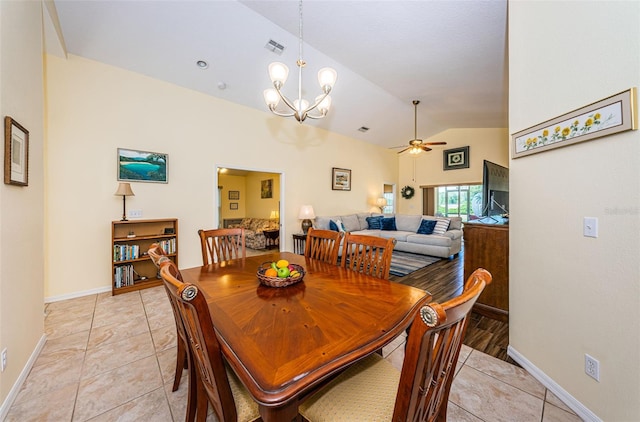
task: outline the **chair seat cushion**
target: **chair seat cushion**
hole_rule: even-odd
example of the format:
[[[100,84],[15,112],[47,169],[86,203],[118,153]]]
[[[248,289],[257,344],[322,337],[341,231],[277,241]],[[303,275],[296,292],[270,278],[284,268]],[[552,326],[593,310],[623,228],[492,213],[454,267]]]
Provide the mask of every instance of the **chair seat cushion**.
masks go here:
[[[308,420],[314,422],[343,422],[366,421],[391,421],[401,373],[387,361],[375,353],[354,364],[302,404],[299,408],[299,413]]]
[[[257,421],[260,417],[257,404],[248,391],[237,377],[234,371],[230,367],[226,366],[227,375],[236,406],[237,418],[238,421]]]

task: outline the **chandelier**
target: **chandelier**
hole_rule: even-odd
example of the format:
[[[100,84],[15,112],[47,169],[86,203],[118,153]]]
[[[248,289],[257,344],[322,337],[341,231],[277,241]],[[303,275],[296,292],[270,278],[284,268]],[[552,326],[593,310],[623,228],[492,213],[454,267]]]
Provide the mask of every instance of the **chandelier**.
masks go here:
[[[317,96],[313,104],[309,106],[309,101],[302,98],[302,70],[306,63],[303,59],[302,55],[303,43],[302,30],[303,26],[302,19],[302,0],[299,1],[299,55],[296,64],[298,67],[298,95],[296,99],[292,101],[284,95],[281,90],[288,78],[289,70],[285,64],[278,62],[271,63],[268,68],[269,75],[274,87],[264,91],[264,99],[271,112],[279,116],[286,117],[294,117],[298,122],[302,123],[307,117],[313,119],[320,119],[326,116],[331,105],[331,98],[329,95],[337,78],[337,72],[332,68],[326,67],[321,69],[318,73],[318,80],[323,94]],[[282,111],[277,109],[280,99],[289,108]]]

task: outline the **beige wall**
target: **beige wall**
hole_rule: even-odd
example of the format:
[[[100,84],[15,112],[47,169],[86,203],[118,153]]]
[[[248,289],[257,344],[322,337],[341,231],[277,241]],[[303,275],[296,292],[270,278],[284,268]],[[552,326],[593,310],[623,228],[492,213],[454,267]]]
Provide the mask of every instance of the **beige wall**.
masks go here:
[[[48,240],[45,248],[49,262],[44,298],[55,299],[78,293],[111,288],[109,257],[110,222],[121,215],[122,200],[114,195],[116,188],[116,148],[121,147],[169,154],[169,184],[131,183],[136,196],[127,198],[127,209],[142,209],[144,218],[175,217],[179,219],[180,265],[184,267],[199,265],[201,260],[197,235],[197,228],[214,226],[217,221],[217,166],[283,174],[280,179],[284,249],[292,250],[291,234],[299,231],[300,223],[296,216],[301,204],[312,204],[319,216],[367,210],[370,203],[379,193],[384,182],[397,180],[398,165],[395,152],[359,141],[231,103],[137,74],[74,56],[65,59],[46,55],[47,72],[48,150]],[[331,191],[331,167],[351,168],[353,172],[353,186],[351,192]]]
[[[588,408],[584,415],[587,419],[611,421],[640,421],[640,173],[640,131],[631,131],[516,159],[510,161],[510,346],[560,388]],[[514,1],[509,3],[510,133],[518,131],[640,84],[640,2],[534,2]],[[600,383],[591,379],[584,372],[584,353],[600,360]],[[582,233],[584,216],[599,218],[599,238],[586,238]]]
[[[11,390],[18,378],[27,374],[21,374],[43,334],[43,283],[44,265],[43,244],[44,222],[43,138],[43,104],[42,15],[40,2],[14,1],[0,1],[0,116],[10,116],[29,131],[29,171],[27,187],[0,184],[0,350],[7,348],[7,368],[0,375],[0,402],[4,403],[10,393],[15,397],[16,392]]]
[[[246,177],[244,176],[227,175],[219,174],[218,179],[218,186],[222,186],[221,193],[221,220],[226,219],[243,218],[246,214],[246,203],[247,199],[246,190]],[[239,200],[229,200],[229,191],[239,191]],[[238,203],[238,210],[230,210],[230,203]]]
[[[269,218],[271,211],[278,210],[280,195],[280,178],[278,174],[250,172],[247,176],[247,204],[246,217],[265,218]],[[262,181],[272,179],[272,198],[261,198],[261,185]]]
[[[422,191],[419,186],[482,182],[483,174],[483,159],[508,167],[509,147],[508,140],[509,136],[506,128],[484,129],[471,129],[450,129],[442,132],[426,140],[428,142],[446,141],[448,145],[433,147],[432,151],[422,153],[416,156],[406,153],[400,154],[399,159],[398,212],[402,213],[417,214],[422,213]],[[469,168],[443,171],[443,150],[457,148],[469,145]],[[401,197],[399,191],[406,185],[412,186],[415,190],[415,196],[408,200]]]

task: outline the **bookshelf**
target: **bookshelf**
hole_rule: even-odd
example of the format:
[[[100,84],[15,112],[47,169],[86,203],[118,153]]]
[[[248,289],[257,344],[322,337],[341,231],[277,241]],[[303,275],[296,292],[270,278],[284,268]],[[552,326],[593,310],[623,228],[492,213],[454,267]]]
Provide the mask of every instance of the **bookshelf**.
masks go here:
[[[111,251],[112,273],[112,295],[116,295],[161,285],[162,281],[158,276],[157,269],[147,254],[150,244],[159,243],[171,259],[178,265],[178,219],[155,219],[152,220],[112,221]]]

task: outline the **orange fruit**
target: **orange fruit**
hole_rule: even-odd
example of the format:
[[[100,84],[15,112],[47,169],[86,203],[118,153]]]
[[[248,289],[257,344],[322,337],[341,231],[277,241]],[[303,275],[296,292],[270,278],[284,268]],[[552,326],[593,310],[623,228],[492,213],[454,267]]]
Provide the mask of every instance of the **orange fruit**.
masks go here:
[[[278,275],[276,270],[272,268],[270,268],[265,271],[265,276],[270,277],[277,277],[277,275]]]

